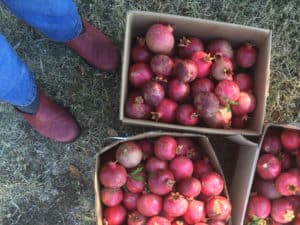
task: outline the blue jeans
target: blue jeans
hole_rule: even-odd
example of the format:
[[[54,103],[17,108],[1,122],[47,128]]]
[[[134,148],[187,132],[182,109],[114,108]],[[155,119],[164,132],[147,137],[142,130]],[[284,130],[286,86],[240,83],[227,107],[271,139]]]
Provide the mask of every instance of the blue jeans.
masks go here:
[[[0,0],[11,12],[24,21],[38,30],[52,40],[58,42],[66,42],[73,39],[79,35],[82,30],[82,23],[75,4],[72,0]],[[30,105],[37,95],[37,91],[33,76],[33,74],[27,66],[19,59],[14,50],[4,36],[0,34],[0,100],[10,103],[16,106],[25,106]]]

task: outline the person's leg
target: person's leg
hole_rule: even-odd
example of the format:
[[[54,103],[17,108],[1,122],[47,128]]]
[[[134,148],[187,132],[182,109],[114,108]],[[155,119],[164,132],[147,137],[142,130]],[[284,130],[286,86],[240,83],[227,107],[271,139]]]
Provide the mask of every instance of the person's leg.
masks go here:
[[[25,120],[36,130],[42,135],[57,141],[68,142],[75,140],[78,136],[80,130],[78,125],[71,115],[61,107],[46,97],[41,90],[37,90],[32,73],[26,65],[26,64],[19,59],[14,50],[3,35],[0,34],[0,100],[11,104],[15,106]]]
[[[26,4],[24,0],[0,0],[17,16],[29,24],[37,29],[52,40],[59,42],[63,42],[75,51],[89,63],[99,69],[110,71],[114,70],[118,67],[120,60],[119,50],[115,47],[111,40],[100,31],[85,21],[82,23],[76,6],[72,0],[26,0]]]

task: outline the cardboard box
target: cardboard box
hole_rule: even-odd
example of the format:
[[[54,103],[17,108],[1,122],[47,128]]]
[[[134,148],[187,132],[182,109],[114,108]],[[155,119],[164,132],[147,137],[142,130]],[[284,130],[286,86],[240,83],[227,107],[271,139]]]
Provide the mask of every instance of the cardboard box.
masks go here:
[[[124,44],[122,71],[122,77],[120,103],[120,109],[119,116],[120,120],[127,124],[153,127],[191,132],[201,132],[215,134],[222,134],[227,135],[231,134],[254,135],[261,135],[265,113],[266,101],[268,91],[270,68],[271,38],[271,31],[269,30],[252,27],[213,21],[186,17],[181,16],[139,11],[129,11],[127,15],[127,19]],[[247,128],[243,129],[216,129],[201,127],[197,127],[169,124],[144,120],[131,119],[124,115],[124,107],[128,91],[128,72],[130,61],[130,49],[132,44],[132,40],[138,35],[145,35],[147,28],[154,23],[172,24],[175,28],[174,33],[175,37],[190,36],[195,36],[201,38],[204,42],[216,38],[224,38],[231,42],[233,46],[237,46],[245,41],[249,41],[256,45],[258,49],[257,62],[253,71],[254,79],[254,91],[257,101],[257,107],[251,118],[251,122]]]
[[[94,177],[95,199],[95,205],[97,221],[97,225],[102,225],[102,210],[100,198],[100,185],[98,176],[98,172],[101,164],[101,155],[106,152],[110,151],[112,155],[114,147],[125,141],[134,140],[139,140],[145,138],[156,138],[163,135],[169,135],[177,137],[183,137],[183,136],[192,138],[200,144],[202,150],[204,150],[208,155],[216,170],[224,177],[230,192],[229,194],[232,205],[232,217],[229,224],[238,225],[242,225],[244,215],[246,211],[247,201],[249,197],[252,181],[255,171],[255,167],[252,166],[256,163],[259,152],[258,152],[258,145],[250,141],[239,135],[230,136],[226,138],[219,136],[213,137],[211,142],[207,137],[199,134],[178,133],[162,132],[149,132],[141,134],[132,137],[120,138],[121,140],[115,142],[99,151],[96,156],[96,163]],[[225,194],[228,196],[227,188],[225,188]]]

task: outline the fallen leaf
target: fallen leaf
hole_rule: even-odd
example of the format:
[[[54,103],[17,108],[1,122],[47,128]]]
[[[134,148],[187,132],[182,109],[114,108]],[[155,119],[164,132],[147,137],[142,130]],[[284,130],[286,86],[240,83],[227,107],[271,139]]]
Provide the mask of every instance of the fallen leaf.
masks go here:
[[[278,110],[274,111],[272,114],[272,117],[275,122],[279,122],[281,118],[281,114],[280,111],[276,111]]]
[[[79,67],[81,75],[85,76],[86,75],[86,71],[84,66],[80,64]]]
[[[79,169],[75,166],[71,164],[69,166],[69,171],[71,176],[74,177],[79,178],[81,174],[80,173]]]

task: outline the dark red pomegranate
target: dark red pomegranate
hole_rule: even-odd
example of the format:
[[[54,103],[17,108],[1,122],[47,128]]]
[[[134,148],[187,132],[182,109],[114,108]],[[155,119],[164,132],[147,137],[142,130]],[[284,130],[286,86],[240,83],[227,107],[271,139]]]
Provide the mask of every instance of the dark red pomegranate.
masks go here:
[[[158,158],[162,160],[172,160],[176,155],[177,142],[176,141],[173,137],[169,136],[161,136],[155,141],[154,146],[154,153],[156,156]]]
[[[194,224],[202,221],[203,223],[206,219],[205,218],[206,215],[205,206],[204,202],[197,200],[191,200],[189,203],[188,208],[186,212],[183,216],[183,219],[189,224]]]
[[[140,194],[138,193],[124,192],[123,203],[124,206],[129,210],[135,210],[137,207],[137,199],[139,198]]]
[[[151,60],[151,61],[150,65],[153,72],[155,74],[163,76],[169,76],[171,73],[173,69],[174,65],[174,63],[170,57],[166,55],[164,55],[158,54],[160,55],[155,55]]]
[[[154,156],[150,156],[146,162],[145,169],[148,172],[153,172],[160,169],[166,169],[168,168],[167,161],[159,159]]]
[[[183,102],[187,100],[190,94],[190,85],[181,81],[177,79],[174,79],[168,82],[168,84],[167,93],[169,97],[170,98],[175,101],[178,102]]]
[[[173,34],[173,29],[171,26],[160,24],[153,24],[147,31],[145,39],[146,39],[146,43],[150,50],[155,53],[160,54],[164,54],[168,55],[172,52],[174,45],[175,42]]]
[[[151,112],[152,116],[151,119],[157,121],[169,123],[171,123],[175,120],[176,114],[176,110],[178,106],[178,104],[174,101],[170,99],[164,98],[156,108],[156,110],[155,112]]]
[[[266,133],[266,134],[262,143],[262,147],[261,147],[264,152],[268,153],[275,154],[279,153],[282,148],[280,137],[278,133],[271,131],[273,130],[268,130]]]
[[[267,218],[270,215],[271,211],[271,203],[269,199],[265,197],[260,195],[258,195],[250,197],[248,204],[247,212],[247,216],[250,218],[254,218],[255,217],[263,219]]]
[[[213,169],[210,163],[208,158],[207,157],[203,159],[200,159],[194,162],[194,167],[193,176],[194,176],[199,179],[205,174],[209,172],[212,172],[213,170]]]
[[[205,53],[207,52],[202,51],[198,51],[194,53],[193,54],[191,58],[196,64],[198,73],[197,72],[197,77],[199,78],[203,78],[208,76],[210,74],[210,70],[212,66],[213,62],[213,59],[210,54]]]
[[[243,116],[254,111],[256,107],[256,99],[253,94],[245,92],[240,92],[240,96],[239,97],[234,104],[231,105],[231,108],[233,115],[239,116]]]
[[[146,193],[148,194],[144,194],[138,198],[137,203],[137,210],[143,215],[148,217],[158,215],[160,212],[162,208],[162,198],[159,196],[155,194],[151,193]]]
[[[130,93],[128,98],[125,104],[125,113],[128,117],[136,119],[146,119],[150,118],[150,113],[152,108],[149,105],[145,104],[145,101],[141,93],[137,91],[135,91]]]
[[[176,111],[176,119],[178,123],[184,125],[189,126],[193,126],[199,123],[199,117],[193,105],[185,104],[183,104],[179,106]]]
[[[219,99],[221,104],[225,106],[228,104],[230,104],[234,107],[233,102],[235,102],[239,99],[240,95],[240,90],[238,86],[234,81],[226,80],[221,80],[217,85],[215,89],[215,93],[216,95]]]
[[[264,154],[262,155],[261,155],[258,161],[256,170],[260,177],[266,180],[271,180],[277,177],[281,171],[281,164],[280,162],[274,155],[270,154]]]
[[[175,75],[178,79],[179,80],[185,83],[187,83],[191,82],[196,79],[198,71],[197,70],[197,66],[194,61],[187,59],[186,60],[182,60],[176,63],[174,69],[174,73]]]
[[[139,62],[148,63],[151,59],[152,55],[145,43],[145,39],[141,38],[137,38],[136,42],[134,44],[131,49],[131,60],[135,63]]]
[[[191,88],[192,96],[194,97],[200,92],[213,92],[214,90],[214,84],[210,79],[206,78],[199,78],[197,79],[191,83]]]
[[[201,191],[203,194],[208,196],[217,195],[221,194],[224,188],[224,181],[223,179],[218,173],[214,172],[209,172],[205,174],[200,178],[202,188]]]
[[[194,98],[194,105],[199,116],[202,117],[208,117],[213,115],[218,111],[219,107],[219,102],[218,98],[214,93],[210,92],[199,92]]]
[[[181,194],[188,198],[190,198],[195,197],[199,195],[201,191],[201,184],[199,180],[193,177],[189,177],[189,178],[182,179],[179,183],[177,189]]]
[[[230,128],[231,124],[232,113],[230,109],[227,108],[229,107],[224,106],[220,106],[217,112],[208,117],[204,117],[203,120],[206,125],[211,128]]]
[[[137,142],[141,149],[143,154],[143,158],[144,160],[146,159],[153,154],[153,144],[150,140],[146,139],[142,139],[144,140],[141,140]]]
[[[110,207],[118,205],[123,199],[123,193],[122,189],[118,188],[105,188],[105,187],[101,189],[101,200],[103,204]]]
[[[215,54],[215,60],[211,68],[211,70],[210,72],[215,80],[221,81],[222,80],[233,80],[233,65],[230,59],[221,55],[217,54],[216,56]]]
[[[287,200],[285,198],[281,198],[279,199],[273,200],[271,210],[271,215],[274,220],[279,223],[285,224],[291,222],[295,217],[295,215],[292,204]]]
[[[201,51],[203,51],[204,48],[203,43],[199,38],[194,37],[190,37],[186,38],[187,37],[183,37],[179,40],[178,47],[178,53],[179,57],[184,58],[190,58],[194,52]]]
[[[222,196],[215,196],[208,200],[208,201],[206,204],[206,209],[207,215],[210,219],[215,220],[223,220],[227,221],[230,218],[231,214],[231,208],[232,210],[231,204],[228,199]]]
[[[143,96],[146,103],[147,104],[151,106],[158,106],[160,103],[164,98],[165,94],[164,90],[162,86],[159,82],[151,81],[147,82],[142,89]]]
[[[146,178],[144,171],[139,167],[138,167],[130,173],[129,174],[127,179],[126,186],[129,191],[133,193],[139,193],[143,191],[144,190],[145,180],[145,176]]]
[[[141,87],[147,83],[149,81],[150,81],[153,75],[151,70],[149,66],[147,64],[143,63],[137,63],[130,66],[128,76],[130,84],[134,86],[135,87]]]
[[[239,66],[243,68],[248,68],[252,67],[255,63],[256,61],[256,57],[257,53],[256,50],[252,44],[248,43],[246,43],[246,44],[238,48],[236,55],[236,61]]]
[[[104,219],[104,224],[111,225],[121,225],[126,219],[127,214],[126,213],[126,209],[121,205],[116,205],[118,206],[109,207],[105,208],[103,214]]]
[[[191,149],[195,149],[196,147],[194,143],[191,138],[183,137],[177,137],[176,140],[177,144],[176,153],[177,156],[188,156],[188,155],[191,150]]]
[[[137,211],[133,211],[135,212],[130,213],[128,216],[127,224],[130,225],[146,225],[147,219],[146,217],[141,214]]]
[[[278,155],[278,159],[280,160],[282,169],[286,170],[290,168],[291,168],[292,164],[292,159],[290,155],[291,154],[289,154],[286,152],[280,152]]]
[[[127,173],[124,167],[114,162],[109,162],[105,164],[104,164],[100,171],[99,176],[100,181],[103,185],[104,187],[113,188],[117,188],[122,186],[126,183],[127,177]]]
[[[185,178],[191,177],[193,172],[193,163],[188,157],[182,156],[176,156],[169,164],[169,168],[173,174],[176,180],[177,181],[178,181]]]
[[[286,172],[279,174],[280,175],[276,178],[275,185],[278,192],[284,196],[296,195],[296,194],[300,189],[300,184],[299,179],[295,174],[287,172]]]
[[[171,222],[167,219],[163,217],[159,216],[154,216],[152,217],[148,220],[146,225],[171,225]]]
[[[271,200],[277,199],[281,197],[281,195],[277,190],[275,186],[275,185],[274,181],[270,180],[264,180],[258,177],[255,178],[254,187],[254,191],[258,192],[256,193],[258,194],[266,197]]]
[[[172,192],[167,196],[165,198],[163,204],[163,209],[169,216],[174,217],[179,217],[183,215],[187,210],[188,206],[188,202],[181,194]]]
[[[240,73],[236,75],[233,78],[234,80],[238,85],[240,89],[240,91],[248,92],[252,90],[253,88],[253,81],[249,74],[244,73]]]
[[[149,174],[148,179],[148,186],[151,192],[158,195],[165,195],[172,191],[175,183],[175,179],[174,176],[170,170],[166,169],[161,169],[163,170],[158,170],[154,172]]]
[[[290,152],[292,152],[299,148],[300,146],[300,135],[299,131],[292,129],[284,129],[282,133],[281,134],[281,141],[284,148],[285,149]]]
[[[222,39],[218,39],[213,41],[212,41],[208,44],[207,49],[207,51],[213,55],[218,54],[216,53],[223,55],[228,58],[232,59],[233,57],[233,50],[231,44],[230,45],[229,41]]]
[[[241,129],[246,127],[248,119],[248,116],[233,116],[231,120],[231,126],[232,128]]]
[[[140,147],[136,142],[132,141],[128,141],[119,145],[119,146],[116,151],[116,160],[122,165],[126,168],[132,168],[136,166],[141,162],[142,158],[142,151]]]

